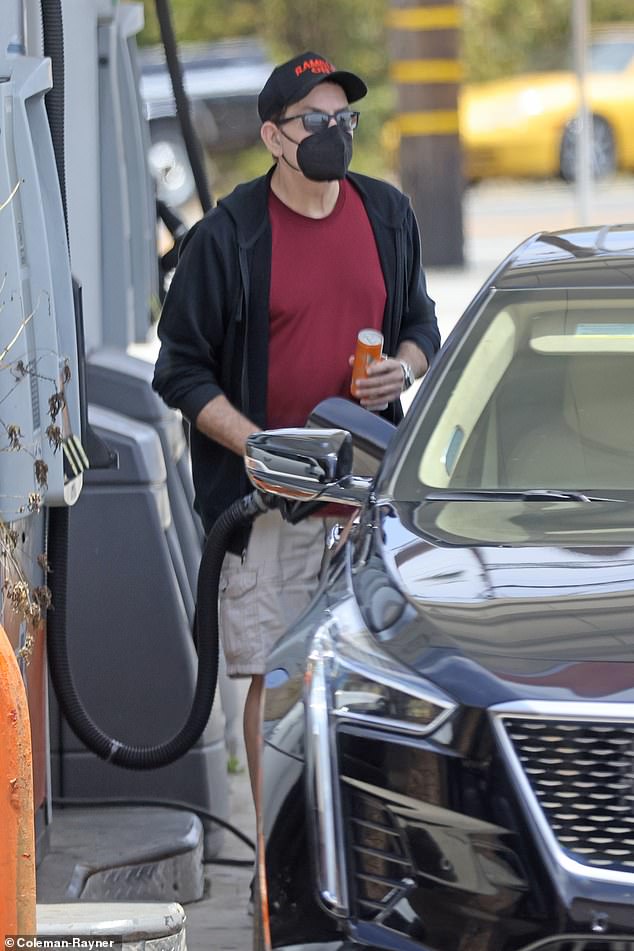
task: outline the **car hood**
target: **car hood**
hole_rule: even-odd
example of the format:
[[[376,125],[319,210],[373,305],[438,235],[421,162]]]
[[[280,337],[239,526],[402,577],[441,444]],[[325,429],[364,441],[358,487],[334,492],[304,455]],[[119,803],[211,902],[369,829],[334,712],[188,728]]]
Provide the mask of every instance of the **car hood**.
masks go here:
[[[463,703],[470,692],[476,704],[483,688],[493,703],[520,697],[607,697],[634,702],[634,527],[629,528],[630,542],[607,546],[589,546],[587,534],[572,544],[490,542],[483,530],[479,540],[447,541],[421,531],[417,505],[404,505],[388,510],[382,519],[375,552],[370,557],[370,571],[355,573],[355,593],[368,627],[377,634],[385,647],[403,662],[452,692],[459,682]],[[463,503],[466,523],[468,511],[490,521],[489,535],[496,535],[495,503]],[[437,503],[435,523],[441,520],[445,503]],[[592,504],[578,507],[592,518]],[[634,525],[634,506],[629,505],[630,523]],[[491,681],[485,688],[482,677]]]

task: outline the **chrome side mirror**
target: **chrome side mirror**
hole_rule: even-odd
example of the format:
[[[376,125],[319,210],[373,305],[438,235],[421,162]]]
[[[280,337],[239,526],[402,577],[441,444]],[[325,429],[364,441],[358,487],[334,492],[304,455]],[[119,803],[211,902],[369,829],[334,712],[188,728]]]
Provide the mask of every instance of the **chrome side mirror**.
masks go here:
[[[331,429],[298,429],[267,430],[250,436],[247,441],[245,464],[250,480],[260,491],[299,501],[321,500],[353,505],[364,504],[369,494],[372,479],[357,478],[352,473],[353,448],[351,434],[345,430]]]

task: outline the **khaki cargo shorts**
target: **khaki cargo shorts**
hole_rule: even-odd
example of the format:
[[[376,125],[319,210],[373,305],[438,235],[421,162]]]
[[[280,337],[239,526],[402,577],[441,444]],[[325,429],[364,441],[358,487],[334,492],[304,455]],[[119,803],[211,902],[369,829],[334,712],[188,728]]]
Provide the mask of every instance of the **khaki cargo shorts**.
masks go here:
[[[234,677],[264,674],[268,655],[273,645],[308,604],[318,585],[327,530],[332,521],[310,516],[295,526],[285,522],[278,511],[273,510],[258,517],[254,522],[244,562],[240,556],[227,552],[222,567],[219,590],[219,616],[220,636],[225,656],[228,676]]]

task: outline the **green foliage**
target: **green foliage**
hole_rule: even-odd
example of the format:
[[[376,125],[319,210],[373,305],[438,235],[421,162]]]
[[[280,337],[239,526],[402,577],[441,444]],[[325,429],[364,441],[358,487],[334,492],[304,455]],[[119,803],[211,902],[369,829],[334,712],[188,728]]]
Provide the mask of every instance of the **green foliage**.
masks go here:
[[[386,0],[319,0],[311,3],[306,0],[262,0],[264,34],[272,50],[281,58],[306,50],[318,51],[339,66],[357,71],[370,82],[386,77],[387,57],[384,22],[387,5]]]
[[[215,201],[231,192],[238,184],[264,174],[271,167],[271,157],[262,143],[242,150],[236,153],[229,151],[210,157],[207,163],[208,172],[212,195]]]
[[[173,21],[177,38],[182,41],[203,41],[257,34],[265,40],[274,59],[278,61],[294,53],[309,49],[322,53],[339,65],[359,72],[371,84],[386,80],[388,58],[385,16],[393,0],[233,0],[172,0]],[[558,68],[569,64],[572,0],[462,0],[464,12],[463,50],[467,80],[484,79],[531,69]],[[592,23],[634,20],[633,0],[590,0]],[[153,0],[144,0],[146,25],[139,41],[144,44],[158,42],[160,38]]]
[[[171,0],[172,20],[176,36],[179,41],[195,41],[202,42],[255,34],[258,30],[262,14],[262,0]],[[160,42],[160,33],[155,11],[155,0],[144,0],[145,27],[139,38],[139,42],[144,45]]]
[[[386,75],[387,59],[384,22],[387,0],[317,0],[308,7],[308,0],[172,0],[172,21],[178,41],[211,41],[228,37],[259,35],[263,37],[277,62],[300,51],[311,50],[321,53],[342,66],[357,71],[370,81]],[[145,26],[139,42],[145,45],[161,41],[153,0],[144,0]]]
[[[471,80],[484,79],[556,64],[567,42],[567,27],[571,6],[570,0],[551,0],[539,3],[518,3],[513,0],[465,0],[463,43],[467,77]]]
[[[464,14],[463,49],[467,80],[487,79],[532,70],[569,68],[571,63],[571,24],[572,0],[532,0],[519,3],[515,0],[463,0]],[[614,21],[634,20],[633,0],[591,0],[590,11],[592,25]]]

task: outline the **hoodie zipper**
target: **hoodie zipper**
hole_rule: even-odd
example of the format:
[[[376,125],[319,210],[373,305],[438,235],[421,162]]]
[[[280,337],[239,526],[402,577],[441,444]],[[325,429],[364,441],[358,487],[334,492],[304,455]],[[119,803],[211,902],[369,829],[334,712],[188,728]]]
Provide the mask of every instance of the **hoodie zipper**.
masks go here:
[[[242,324],[242,335],[243,347],[241,377],[241,397],[242,411],[248,418],[250,415],[248,378],[248,307],[250,287],[246,249],[240,244],[239,249],[239,262],[241,285],[241,296],[236,321]]]

